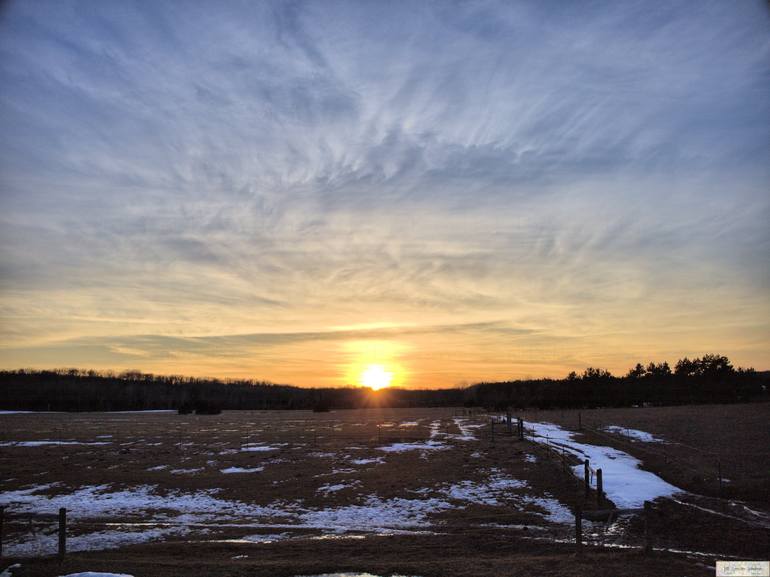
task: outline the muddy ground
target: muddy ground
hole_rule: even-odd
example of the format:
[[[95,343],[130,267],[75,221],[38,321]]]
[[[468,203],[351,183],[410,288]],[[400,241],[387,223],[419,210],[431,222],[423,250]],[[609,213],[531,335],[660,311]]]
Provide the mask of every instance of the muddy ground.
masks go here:
[[[489,415],[457,409],[342,411],[320,414],[301,412],[228,412],[214,417],[165,413],[0,415],[0,494],[43,487],[31,496],[39,510],[49,497],[64,496],[98,486],[103,493],[121,495],[148,488],[161,499],[133,510],[88,513],[90,502],[70,503],[70,536],[141,534],[143,522],[151,532],[165,523],[173,529],[148,542],[114,540],[122,549],[70,553],[63,563],[43,555],[55,552],[55,537],[40,516],[26,515],[44,524],[38,529],[20,517],[6,522],[4,543],[27,543],[19,560],[28,575],[56,575],[85,570],[107,570],[137,575],[295,575],[347,570],[420,575],[587,575],[605,571],[613,575],[712,575],[716,558],[762,558],[770,548],[770,530],[734,515],[729,500],[658,502],[650,522],[656,547],[701,553],[675,554],[656,551],[651,558],[621,546],[639,547],[643,541],[643,522],[636,514],[607,525],[598,523],[586,526],[587,539],[615,549],[588,548],[583,559],[574,558],[573,526],[562,518],[578,503],[585,509],[596,508],[594,492],[586,499],[577,480],[537,444],[508,435],[505,425],[489,426]],[[767,506],[762,490],[770,480],[764,443],[769,429],[759,423],[768,406],[738,405],[726,407],[692,407],[582,412],[581,421],[591,429],[613,424],[645,430],[668,440],[666,445],[642,443],[584,430],[584,440],[614,446],[643,460],[646,468],[660,471],[665,480],[696,493],[701,485],[661,465],[660,450],[677,452],[686,446],[726,452],[728,439],[754,460],[730,478],[738,494],[752,497],[751,507]],[[164,510],[161,503],[193,495],[212,495],[230,508],[197,512]],[[577,429],[576,413],[555,411],[524,415]],[[404,519],[381,519],[406,504],[428,504]],[[287,510],[289,517],[252,512],[259,508]],[[383,526],[370,533],[367,515]],[[322,522],[307,523],[306,513],[320,516]],[[375,499],[373,510],[356,508]],[[6,559],[0,569],[17,559]]]

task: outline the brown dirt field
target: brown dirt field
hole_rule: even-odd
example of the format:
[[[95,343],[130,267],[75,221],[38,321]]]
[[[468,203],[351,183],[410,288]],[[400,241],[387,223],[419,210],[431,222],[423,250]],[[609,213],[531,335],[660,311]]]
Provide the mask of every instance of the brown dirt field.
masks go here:
[[[646,469],[654,472],[670,483],[698,494],[748,501],[759,507],[770,510],[770,409],[770,403],[744,404],[578,410],[531,411],[522,413],[526,420],[553,422],[573,431],[578,431],[578,414],[580,412],[585,435],[582,440],[592,443],[612,446],[629,453],[643,461]],[[585,429],[599,430],[612,425],[641,430],[663,438],[667,443],[645,443],[625,438],[622,434],[596,434]],[[720,466],[723,477],[727,479],[720,489],[718,473]]]
[[[500,577],[582,577],[601,574],[617,577],[713,577],[713,562],[695,561],[661,553],[646,557],[637,552],[590,550],[577,559],[570,548],[531,542],[493,533],[477,533],[460,538],[391,536],[361,541],[287,542],[255,547],[211,544],[191,545],[157,545],[125,548],[119,552],[78,554],[69,557],[62,563],[55,559],[42,560],[29,567],[22,577],[46,577],[84,571],[119,571],[139,577],[215,576],[220,577],[291,577],[297,575],[316,575],[334,572],[365,572],[381,576],[404,575],[427,577],[477,577],[486,575]]]
[[[460,409],[384,410],[309,412],[229,412],[216,416],[161,414],[0,414],[0,495],[52,483],[30,498],[40,505],[48,496],[65,496],[88,487],[101,486],[110,493],[148,488],[172,504],[165,511],[162,499],[146,510],[76,516],[81,503],[67,504],[74,515],[68,533],[76,539],[105,529],[104,522],[120,523],[108,531],[142,531],[129,523],[150,522],[189,526],[185,532],[160,535],[155,541],[112,550],[70,553],[61,567],[56,559],[23,557],[23,570],[30,575],[59,575],[77,571],[100,570],[140,575],[296,575],[348,570],[433,576],[495,575],[587,575],[602,571],[615,575],[706,575],[717,556],[734,555],[760,559],[770,548],[770,531],[727,518],[714,519],[713,514],[670,502],[658,503],[653,523],[657,547],[710,552],[706,557],[656,553],[650,558],[629,550],[593,549],[580,561],[573,557],[574,545],[560,544],[573,538],[572,525],[552,522],[538,499],[546,497],[566,511],[583,498],[577,481],[531,441],[520,442],[498,425],[493,440],[486,415],[478,414],[455,421]],[[708,424],[716,413],[656,409],[610,410],[582,417],[633,427],[676,441],[685,412],[695,428],[702,419],[704,429],[693,437],[705,446],[705,437],[720,431]],[[366,511],[355,509],[373,499],[388,515],[405,503],[435,501],[435,508],[420,509],[416,526],[366,533]],[[642,521],[634,515],[613,524],[586,526],[586,537],[606,545],[641,545]],[[724,412],[744,424],[728,434],[749,446],[765,437],[755,429],[763,407],[746,405],[727,408]],[[318,539],[339,534],[329,527],[297,522],[308,510],[311,514],[340,511],[364,520],[346,526],[348,538]],[[30,525],[6,522],[5,543],[40,540],[36,554],[53,552],[55,536],[30,535]],[[180,512],[172,505],[179,496],[210,496],[235,507],[218,511]],[[447,450],[382,451],[391,444],[430,441],[446,444]],[[526,416],[569,425],[572,413],[557,411]],[[237,542],[245,537],[289,533],[291,538],[268,543]],[[105,444],[18,446],[14,442],[43,440]],[[255,507],[286,509],[287,517],[256,518]],[[639,448],[620,439],[616,447],[644,459]],[[453,491],[473,491],[476,497],[454,502]],[[222,474],[229,467],[264,470],[252,473]],[[601,435],[585,436],[603,446],[615,443]],[[525,481],[524,485],[507,484],[489,493],[495,482]],[[747,475],[760,475],[756,464],[749,465]],[[736,486],[745,490],[744,478],[734,475]],[[86,511],[90,505],[87,494],[81,505]],[[593,508],[593,495],[583,506]],[[264,446],[272,450],[244,451]],[[146,529],[163,529],[159,523]],[[6,559],[0,570],[14,560]]]

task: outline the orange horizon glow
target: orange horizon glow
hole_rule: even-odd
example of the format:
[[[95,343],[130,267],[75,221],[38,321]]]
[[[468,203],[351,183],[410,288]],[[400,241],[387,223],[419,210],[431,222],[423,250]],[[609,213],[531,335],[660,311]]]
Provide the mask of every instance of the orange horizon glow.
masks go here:
[[[564,378],[571,370],[580,373],[589,366],[605,368],[616,375],[623,375],[638,362],[665,361],[672,365],[680,358],[715,353],[727,355],[736,366],[752,366],[758,370],[767,369],[767,363],[758,363],[741,350],[710,345],[714,335],[706,331],[686,336],[694,343],[686,348],[675,347],[676,334],[666,339],[640,333],[622,340],[612,335],[600,335],[585,341],[563,339],[554,347],[550,339],[537,343],[526,334],[513,338],[482,326],[449,331],[442,327],[433,330],[407,330],[374,336],[370,332],[357,337],[356,331],[346,331],[334,339],[325,334],[311,339],[268,346],[247,344],[237,347],[230,342],[230,355],[220,355],[216,349],[204,355],[198,350],[187,351],[180,348],[157,358],[141,350],[142,342],[125,344],[114,354],[131,355],[131,362],[115,363],[108,359],[88,358],[89,349],[81,356],[70,354],[56,362],[48,362],[41,356],[7,360],[1,364],[7,369],[73,367],[106,371],[138,370],[147,373],[230,379],[254,379],[309,388],[369,387],[374,390],[389,388],[450,388],[484,382],[532,378]],[[626,347],[648,353],[629,354]]]

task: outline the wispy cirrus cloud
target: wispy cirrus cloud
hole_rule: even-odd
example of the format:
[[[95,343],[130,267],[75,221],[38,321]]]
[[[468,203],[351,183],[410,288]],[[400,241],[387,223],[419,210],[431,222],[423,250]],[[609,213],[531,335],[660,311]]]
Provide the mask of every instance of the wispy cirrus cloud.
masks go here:
[[[767,7],[761,3],[680,2],[658,7],[638,3],[556,6],[535,2],[387,3],[355,2],[142,4],[18,3],[10,3],[0,21],[0,125],[7,136],[0,144],[0,287],[2,364],[86,364],[129,367],[131,351],[146,360],[166,350],[196,351],[196,360],[175,370],[251,372],[280,381],[297,380],[308,373],[279,367],[310,356],[320,337],[281,343],[277,335],[326,335],[333,326],[375,323],[425,327],[449,351],[473,351],[457,369],[436,369],[427,333],[387,337],[410,340],[414,379],[429,373],[437,382],[521,374],[531,369],[551,374],[585,361],[621,367],[640,356],[691,354],[715,348],[753,365],[767,361],[770,270],[767,263],[770,170]],[[529,329],[529,358],[550,358],[549,346],[567,347],[554,367],[525,367],[526,355],[508,354],[505,331],[477,331],[461,340],[439,327],[501,323]],[[221,339],[256,334],[241,355],[224,355]],[[270,353],[259,366],[250,362],[269,341]],[[64,341],[87,352],[75,357]]]

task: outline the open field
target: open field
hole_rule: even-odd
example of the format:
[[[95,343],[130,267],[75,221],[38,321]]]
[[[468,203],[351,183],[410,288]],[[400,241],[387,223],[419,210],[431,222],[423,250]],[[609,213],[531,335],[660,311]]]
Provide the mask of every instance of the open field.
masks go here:
[[[696,493],[752,501],[759,506],[770,506],[770,404],[766,403],[749,404],[680,406],[645,408],[629,408],[582,410],[562,410],[521,412],[526,420],[544,420],[558,424],[567,429],[578,431],[580,421],[584,440],[599,444],[608,444],[630,453],[644,461],[645,468],[653,471],[671,483]],[[642,442],[632,434],[635,429],[647,432],[661,442]],[[720,469],[723,479],[721,487],[719,481]]]
[[[522,442],[501,423],[491,428],[489,415],[450,409],[360,410],[317,414],[301,412],[227,412],[217,417],[152,413],[0,414],[0,501],[14,517],[5,523],[4,554],[20,561],[25,575],[51,575],[98,569],[139,575],[291,575],[350,570],[430,576],[491,575],[582,575],[599,565],[614,575],[709,575],[715,557],[762,558],[770,548],[770,525],[762,510],[768,503],[751,487],[768,485],[770,474],[754,461],[730,478],[737,490],[759,497],[747,505],[689,494],[698,488],[646,459],[662,448],[678,451],[675,441],[710,451],[728,441],[761,455],[768,428],[759,426],[767,405],[596,411],[581,414],[584,425],[619,426],[647,432],[670,443],[612,440],[613,434],[585,432],[564,443],[580,450],[614,451],[609,458],[631,465],[626,485],[605,485],[606,496],[624,506],[637,507],[649,496],[666,495],[657,500],[650,523],[657,551],[651,556],[642,556],[643,530],[640,515],[623,516],[608,523],[586,521],[585,536],[593,545],[581,561],[574,558],[573,510],[577,503],[587,510],[597,508],[594,490],[587,497],[569,465],[579,464],[573,453],[562,463],[544,449],[541,421],[577,428],[576,414],[558,411],[526,414],[528,439]],[[55,552],[56,536],[44,516],[61,507],[68,508],[68,556],[60,568],[56,559],[40,557]],[[662,476],[636,471],[634,455]],[[731,427],[711,426],[716,418],[733,419]],[[663,553],[664,548],[691,553]]]

